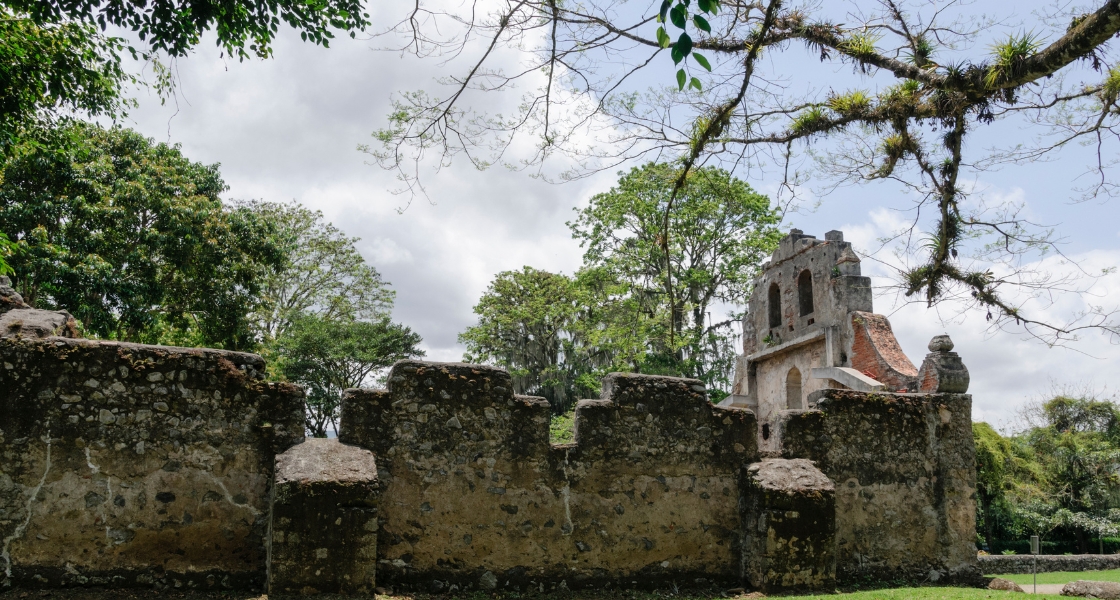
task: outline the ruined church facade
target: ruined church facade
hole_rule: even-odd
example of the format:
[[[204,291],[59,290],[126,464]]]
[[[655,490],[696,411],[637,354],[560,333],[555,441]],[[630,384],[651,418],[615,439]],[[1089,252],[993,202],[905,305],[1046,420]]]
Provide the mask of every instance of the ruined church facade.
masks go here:
[[[576,589],[590,587],[748,587],[764,591],[823,589],[870,580],[963,582],[976,579],[974,452],[966,371],[945,337],[935,338],[920,369],[899,350],[886,318],[872,312],[869,280],[860,274],[859,260],[838,231],[820,240],[794,230],[764,267],[751,302],[733,396],[713,406],[701,381],[614,373],[604,380],[602,396],[576,405],[574,444],[549,443],[550,408],[544,399],[515,395],[507,371],[481,365],[400,361],[389,371],[386,388],[346,391],[338,440],[304,440],[302,389],[265,381],[263,360],[253,354],[76,340],[46,315],[33,320],[0,284],[0,322],[13,323],[0,337],[0,586],[33,587],[97,585],[214,589],[267,589],[271,595],[323,592],[368,593],[378,587],[436,592]]]

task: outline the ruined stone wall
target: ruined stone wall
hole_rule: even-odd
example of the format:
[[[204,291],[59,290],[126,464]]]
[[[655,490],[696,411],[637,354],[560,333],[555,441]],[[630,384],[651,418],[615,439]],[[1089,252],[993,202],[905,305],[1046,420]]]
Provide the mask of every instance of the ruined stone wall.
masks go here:
[[[977,576],[975,537],[975,452],[971,430],[971,396],[964,394],[879,394],[827,389],[814,395],[815,409],[783,413],[780,433],[784,458],[808,458],[835,483],[837,555],[837,577],[841,582],[854,583],[864,579],[926,581],[970,581]]]
[[[577,405],[575,443],[550,447],[548,437],[549,406],[543,399],[513,396],[510,377],[505,371],[475,365],[401,362],[391,370],[387,390],[349,390],[344,397],[340,441],[365,447],[376,453],[380,494],[377,585],[420,586],[430,591],[478,589],[547,589],[612,584],[636,587],[740,581],[741,560],[738,480],[742,466],[757,459],[754,416],[749,411],[712,407],[701,383],[695,380],[616,374],[604,380],[603,400],[583,400]]]
[[[40,340],[0,338],[0,569],[0,584],[32,586],[107,584],[116,586],[159,585],[211,588],[260,588],[265,578],[265,538],[274,456],[303,438],[303,392],[292,385],[264,383],[262,359],[249,354],[55,338]]]

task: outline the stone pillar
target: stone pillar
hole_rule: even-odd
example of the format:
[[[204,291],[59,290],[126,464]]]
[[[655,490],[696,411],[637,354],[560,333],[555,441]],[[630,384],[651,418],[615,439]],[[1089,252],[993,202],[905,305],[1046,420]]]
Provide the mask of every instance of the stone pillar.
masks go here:
[[[804,459],[767,459],[746,467],[741,480],[743,488],[742,521],[744,529],[743,548],[743,576],[753,589],[767,593],[792,590],[831,590],[835,589],[836,561],[835,495],[833,483],[809,461]]]
[[[378,509],[378,482],[374,456],[369,450],[343,444],[335,439],[307,439],[277,457],[271,512],[268,577],[269,594],[300,594],[317,593],[370,594],[375,586],[376,548]]]
[[[925,358],[919,371],[918,378],[920,392],[929,393],[965,393],[969,387],[970,377],[968,371],[958,354],[951,351],[955,345],[947,334],[933,337],[928,346],[930,353]]]

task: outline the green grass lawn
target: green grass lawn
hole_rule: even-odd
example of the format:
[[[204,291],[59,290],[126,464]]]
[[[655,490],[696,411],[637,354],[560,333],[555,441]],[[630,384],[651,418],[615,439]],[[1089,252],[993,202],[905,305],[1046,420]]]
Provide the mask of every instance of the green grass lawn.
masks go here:
[[[1038,573],[1037,584],[1062,584],[1078,580],[1120,582],[1120,570],[1107,570],[1103,571],[1067,572],[1056,572]],[[1021,586],[1032,583],[1032,574],[1006,574],[993,576],[1013,581]]]
[[[784,600],[818,600],[946,600],[1021,599],[1022,595],[1014,596],[1007,595],[1018,593],[969,588],[947,587],[921,587],[919,588],[907,588],[885,589],[851,593],[826,595],[790,596],[780,596]],[[1050,597],[1042,594],[1035,596],[1031,596],[1032,600]],[[1055,594],[1052,598],[1060,598]]]

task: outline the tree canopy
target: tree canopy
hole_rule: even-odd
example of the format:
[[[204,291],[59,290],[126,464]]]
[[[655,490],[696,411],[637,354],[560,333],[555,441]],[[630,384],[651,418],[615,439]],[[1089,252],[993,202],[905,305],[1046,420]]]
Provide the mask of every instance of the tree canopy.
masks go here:
[[[578,398],[597,395],[600,377],[613,370],[692,377],[704,380],[717,400],[728,392],[738,349],[738,323],[759,264],[776,246],[780,235],[776,226],[779,219],[768,199],[722,169],[707,167],[693,170],[671,207],[672,183],[680,174],[678,166],[650,163],[621,174],[617,186],[593,197],[568,225],[585,250],[583,265],[573,277],[527,268],[498,274],[474,309],[480,321],[459,336],[468,349],[465,361],[491,362],[510,369],[517,391],[547,397],[557,412],[563,412]],[[674,233],[665,254],[662,233],[666,216]],[[727,318],[712,319],[716,304],[733,307]]]
[[[576,166],[561,176],[578,176],[642,157],[683,159],[685,170],[713,162],[779,180],[784,205],[807,189],[822,194],[849,182],[892,181],[905,190],[911,225],[900,233],[908,259],[899,267],[898,284],[905,296],[926,302],[958,301],[986,312],[995,326],[1013,327],[1055,344],[1092,330],[1119,335],[1120,326],[1111,307],[1091,306],[1065,323],[1027,314],[1024,303],[1043,294],[1082,293],[1092,282],[1093,273],[1079,273],[1082,284],[1026,264],[1059,249],[1060,232],[1032,224],[1013,201],[993,204],[970,198],[970,180],[988,168],[1044,160],[1084,141],[1096,150],[1087,168],[1091,183],[1081,191],[1089,198],[1116,193],[1111,149],[1120,120],[1120,71],[1110,41],[1120,30],[1120,3],[1100,0],[1087,10],[1072,6],[1039,12],[1029,27],[1014,25],[1002,15],[978,16],[976,6],[954,2],[805,3],[667,0],[638,6],[618,0],[596,0],[576,4],[529,0],[482,12],[472,2],[459,9],[421,1],[398,28],[419,57],[462,51],[468,64],[446,81],[447,93],[411,92],[400,94],[372,152],[384,167],[415,183],[416,163],[437,155],[440,166],[460,154],[482,169],[499,161],[520,135],[532,140],[538,150],[522,165],[537,168],[559,153]],[[1019,125],[1027,138],[993,148],[968,143],[976,133],[1000,121]],[[518,94],[516,114],[488,112],[480,106],[498,104],[483,95]],[[813,80],[817,60],[835,74],[826,85]],[[511,54],[521,58],[520,69],[504,68]],[[660,75],[671,61],[676,76]],[[679,193],[686,174],[673,183]]]
[[[247,350],[256,346],[249,316],[255,305],[261,271],[284,259],[272,226],[247,209],[225,209],[218,195],[226,189],[216,165],[204,165],[186,159],[175,145],[157,144],[130,130],[74,122],[60,128],[38,129],[34,137],[22,143],[4,163],[0,185],[0,229],[16,246],[8,261],[14,270],[14,285],[30,304],[43,308],[67,308],[90,334],[108,338],[150,342],[177,342]]]
[[[370,25],[369,16],[360,0],[325,0],[317,2],[303,2],[295,0],[194,0],[187,2],[180,0],[153,0],[149,2],[137,2],[126,0],[4,0],[3,4],[10,10],[27,15],[37,25],[77,22],[97,25],[102,31],[109,25],[130,29],[154,51],[161,51],[173,56],[184,56],[199,43],[203,33],[213,30],[217,45],[230,55],[246,58],[252,54],[263,58],[271,55],[273,40],[282,22],[299,31],[303,40],[326,46],[338,30],[352,35]]]
[[[260,339],[266,342],[281,337],[294,319],[310,314],[319,315],[329,321],[375,319],[388,312],[392,305],[394,293],[372,265],[367,264],[355,245],[358,239],[350,237],[325,220],[321,212],[308,209],[298,204],[251,201],[237,204],[276,228],[276,238],[282,249],[283,261],[270,265],[262,275],[259,302],[253,317]]]
[[[93,116],[118,114],[123,106],[122,87],[130,79],[121,66],[122,41],[100,35],[92,24],[70,22],[62,23],[37,23],[19,16],[0,3],[0,152],[15,142],[21,128],[38,119],[52,119],[72,111],[81,111]]]
[[[1033,533],[1047,539],[1071,539],[1078,552],[1094,550],[1091,541],[1120,535],[1120,410],[1115,403],[1083,394],[1062,394],[1033,406],[1027,413],[1027,429],[1005,439],[985,423],[975,423],[973,427],[977,450],[978,528],[994,551],[1002,541],[1022,539]]]
[[[599,386],[593,379],[595,349],[590,347],[583,327],[589,296],[572,278],[526,266],[521,271],[499,272],[474,308],[480,322],[459,335],[459,341],[466,345],[465,362],[497,364],[509,370],[517,393],[545,396],[555,412],[565,412],[579,399],[593,395]]]
[[[681,374],[713,382],[729,380],[735,349],[732,341],[736,318],[712,322],[710,311],[718,301],[743,309],[757,273],[757,266],[776,248],[780,235],[777,226],[780,219],[767,198],[724,170],[712,167],[700,168],[688,173],[678,195],[673,198],[674,184],[683,171],[677,165],[650,162],[621,176],[616,187],[594,196],[569,226],[585,250],[585,267],[600,268],[624,285],[649,319],[647,373],[655,362],[661,362],[666,374]],[[664,236],[666,229],[673,233],[667,241]]]
[[[306,386],[307,429],[314,437],[326,437],[328,425],[337,434],[341,395],[345,389],[371,385],[376,374],[401,359],[421,357],[425,354],[418,346],[422,338],[407,327],[391,322],[387,314],[374,321],[361,321],[346,319],[331,319],[319,314],[304,314],[292,322],[288,330],[276,341],[276,356],[279,362],[279,370],[287,380]]]
[[[274,38],[282,22],[300,32],[302,39],[327,47],[337,31],[351,36],[371,25],[361,0],[325,0],[308,3],[296,0],[154,0],[146,3],[127,0],[1,0],[0,5],[0,155],[9,150],[24,129],[61,115],[122,117],[130,102],[125,92],[128,84],[146,86],[145,80],[123,69],[121,57],[143,58],[154,70],[156,89],[163,97],[173,92],[176,77],[163,60],[186,56],[207,31],[213,31],[222,54],[242,58],[271,56]],[[105,32],[109,25],[132,30],[143,44],[134,44]]]

